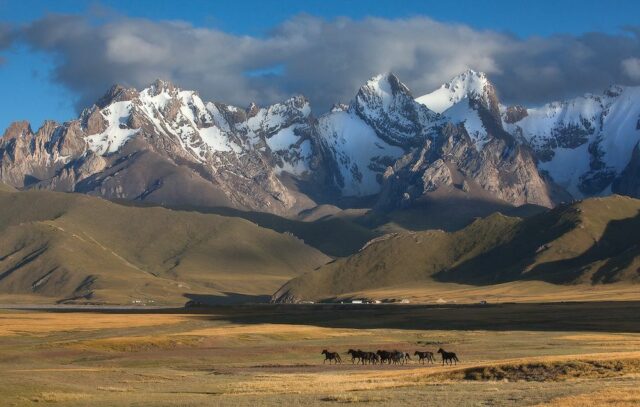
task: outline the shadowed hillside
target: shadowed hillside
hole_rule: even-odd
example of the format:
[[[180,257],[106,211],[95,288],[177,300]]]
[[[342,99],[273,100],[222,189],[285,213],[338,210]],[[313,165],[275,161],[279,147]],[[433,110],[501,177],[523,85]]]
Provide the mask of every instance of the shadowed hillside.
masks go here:
[[[212,301],[231,302],[237,294],[239,300],[270,294],[287,280],[302,272],[311,270],[327,261],[327,257],[294,237],[259,227],[246,220],[215,215],[176,211],[162,208],[142,208],[119,205],[89,196],[41,191],[11,192],[3,189],[0,193],[0,295],[11,296],[11,301],[75,301],[96,303],[143,304],[180,304],[197,295],[205,295]]]
[[[356,292],[365,296],[368,291],[392,287],[416,287],[447,283],[486,286],[502,283],[533,280],[556,284],[591,284],[639,281],[640,251],[640,200],[618,196],[590,199],[523,219],[496,214],[476,221],[464,229],[453,233],[437,230],[421,232],[392,234],[374,241],[358,253],[346,259],[341,259],[294,279],[281,288],[273,297],[279,301],[318,300]]]
[[[217,208],[198,208],[194,210],[205,213],[215,213],[221,215],[246,219],[262,227],[270,229],[280,233],[288,233],[297,237],[307,244],[330,256],[339,257],[347,256],[357,252],[366,243],[380,234],[374,230],[365,227],[352,220],[343,218],[338,215],[327,215],[311,221],[291,219],[268,213],[260,212],[241,211],[230,208],[219,207]]]

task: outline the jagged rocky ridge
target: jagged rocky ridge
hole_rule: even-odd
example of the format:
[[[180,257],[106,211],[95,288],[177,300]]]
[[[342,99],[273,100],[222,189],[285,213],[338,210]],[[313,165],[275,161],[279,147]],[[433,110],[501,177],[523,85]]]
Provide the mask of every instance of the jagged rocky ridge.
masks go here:
[[[519,205],[529,203],[552,207],[558,201],[615,191],[637,196],[639,164],[632,159],[640,129],[640,89],[613,87],[601,96],[587,96],[534,109],[501,106],[495,89],[483,73],[467,71],[432,93],[416,99],[394,74],[377,75],[363,86],[349,105],[336,105],[330,112],[315,118],[308,101],[301,95],[263,109],[253,104],[245,109],[220,103],[203,101],[196,92],[182,90],[168,82],[158,80],[142,91],[116,86],[75,120],[61,124],[47,122],[35,133],[27,122],[12,123],[0,141],[0,180],[20,189],[45,189],[80,192],[116,199],[144,201],[173,206],[223,206],[291,215],[321,203],[334,203],[345,197],[379,196],[377,208],[387,209],[409,206],[431,196],[450,195]]]

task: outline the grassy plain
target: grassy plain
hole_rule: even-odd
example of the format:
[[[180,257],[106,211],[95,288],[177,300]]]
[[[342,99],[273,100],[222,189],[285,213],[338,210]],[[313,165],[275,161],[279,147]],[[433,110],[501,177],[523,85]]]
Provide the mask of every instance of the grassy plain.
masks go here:
[[[520,406],[525,405],[562,406],[595,405],[628,406],[640,404],[640,303],[613,302],[609,303],[524,304],[477,306],[271,306],[222,307],[204,310],[106,311],[81,312],[73,310],[0,310],[0,398],[6,406],[54,405],[69,406],[200,406],[357,405]],[[434,350],[440,347],[457,352],[462,362],[459,366],[419,365],[415,361],[403,366],[353,366],[344,353],[349,348],[402,350],[412,354],[415,349]],[[320,351],[324,348],[340,351],[345,362],[341,365],[323,365]]]

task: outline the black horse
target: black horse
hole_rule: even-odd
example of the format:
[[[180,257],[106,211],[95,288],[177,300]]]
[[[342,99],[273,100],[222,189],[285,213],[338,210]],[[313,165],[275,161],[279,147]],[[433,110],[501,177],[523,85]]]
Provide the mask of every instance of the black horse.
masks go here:
[[[436,352],[441,354],[442,358],[442,363],[444,366],[445,362],[449,364],[456,364],[459,360],[457,356],[454,352],[449,352],[445,351],[441,348]]]
[[[380,361],[379,357],[376,353],[372,352],[363,352],[363,360],[371,364],[376,364]]]
[[[421,352],[423,351],[416,351],[415,353],[414,351],[414,356],[418,356],[419,359],[418,362],[425,363],[425,360],[430,363],[434,363],[435,362],[435,358],[433,352],[427,351]]]
[[[357,350],[349,349],[347,352],[351,357],[352,364],[357,361],[359,363],[363,363],[364,365],[364,354],[365,352],[360,351],[362,350]]]
[[[404,353],[404,361],[405,363],[411,360],[409,353]]]
[[[393,355],[394,357],[393,352],[391,352],[384,350],[379,350],[375,353],[379,356],[381,365],[382,364],[386,363],[390,364],[392,363]]]
[[[390,354],[390,363],[397,364],[404,364],[405,360],[405,353],[397,350],[396,350],[389,352]]]
[[[323,362],[324,365],[328,359],[329,360],[331,365],[332,360],[333,361],[337,364],[338,363],[342,363],[340,356],[337,352],[329,352],[329,351],[325,349],[320,353],[326,356]]]

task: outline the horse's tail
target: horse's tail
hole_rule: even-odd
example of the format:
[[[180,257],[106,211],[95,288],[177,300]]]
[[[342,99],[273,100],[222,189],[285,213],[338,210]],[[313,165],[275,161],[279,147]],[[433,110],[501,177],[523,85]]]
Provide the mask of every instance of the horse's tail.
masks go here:
[[[336,358],[341,364],[342,362],[341,358],[339,354],[336,354]]]

